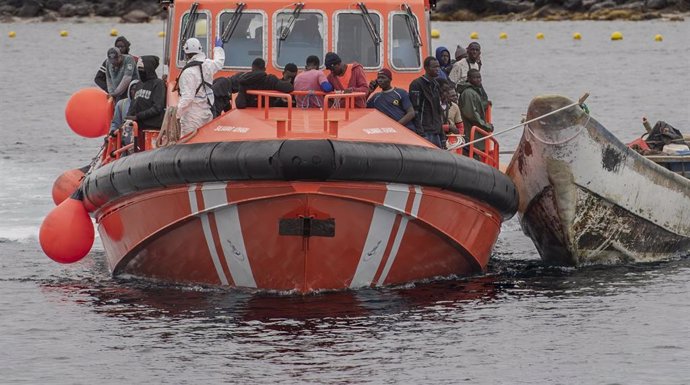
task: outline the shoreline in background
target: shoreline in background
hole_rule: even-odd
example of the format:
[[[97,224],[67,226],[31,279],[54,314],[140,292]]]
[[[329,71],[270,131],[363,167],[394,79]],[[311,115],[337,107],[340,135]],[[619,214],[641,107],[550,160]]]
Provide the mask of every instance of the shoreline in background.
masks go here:
[[[513,0],[439,0],[436,9],[431,16],[433,21],[569,21],[586,20],[599,21],[622,20],[635,21],[652,20],[681,21],[690,16],[690,0]],[[99,21],[118,23],[145,23],[158,20],[164,20],[167,16],[167,10],[156,0],[105,2],[95,4],[86,0],[52,0],[44,3],[37,0],[27,0],[20,2],[9,0],[0,0],[0,23],[73,22],[77,23]]]

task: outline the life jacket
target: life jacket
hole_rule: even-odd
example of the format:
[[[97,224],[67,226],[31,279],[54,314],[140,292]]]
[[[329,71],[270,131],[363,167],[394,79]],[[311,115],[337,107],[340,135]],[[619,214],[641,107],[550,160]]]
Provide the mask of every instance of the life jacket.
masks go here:
[[[201,82],[194,92],[195,98],[202,87],[207,86],[212,89],[212,84],[204,80],[202,64],[204,63],[200,61],[190,61],[183,67],[176,79],[174,87],[173,92],[177,91],[178,95],[180,95],[179,80],[183,72],[187,69],[193,67],[198,67],[200,72],[201,78]],[[206,95],[207,104],[208,102],[209,107],[214,108],[208,97]]]

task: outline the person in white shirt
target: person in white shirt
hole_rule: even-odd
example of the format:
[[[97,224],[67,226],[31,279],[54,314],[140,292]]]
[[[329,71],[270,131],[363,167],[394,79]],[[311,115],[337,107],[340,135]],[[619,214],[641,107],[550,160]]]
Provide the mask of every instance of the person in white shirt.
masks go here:
[[[223,67],[225,60],[225,52],[223,48],[223,42],[221,38],[216,39],[213,55],[213,59],[206,58],[199,40],[195,38],[188,38],[183,47],[187,62],[178,77],[176,87],[180,96],[177,107],[177,116],[180,121],[180,127],[181,137],[204,125],[213,119],[212,107],[214,103],[212,84],[214,74]]]
[[[458,84],[463,83],[467,81],[467,74],[470,69],[475,69],[480,70],[482,65],[481,60],[481,48],[479,42],[471,42],[466,49],[467,57],[456,62],[453,66],[449,75],[449,78],[453,83]]]

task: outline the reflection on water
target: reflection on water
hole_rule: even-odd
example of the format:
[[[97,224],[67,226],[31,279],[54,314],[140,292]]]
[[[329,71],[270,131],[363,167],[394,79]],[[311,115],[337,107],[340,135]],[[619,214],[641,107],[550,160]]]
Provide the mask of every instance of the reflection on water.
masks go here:
[[[202,318],[238,323],[254,321],[267,322],[278,320],[302,321],[336,319],[359,319],[369,317],[388,316],[410,312],[442,315],[460,310],[466,306],[534,297],[562,298],[587,296],[594,297],[617,295],[626,290],[636,290],[667,275],[690,269],[690,257],[677,260],[642,264],[574,268],[546,266],[539,261],[493,259],[486,274],[464,279],[451,277],[429,282],[419,282],[397,287],[329,292],[300,295],[290,293],[256,292],[240,289],[197,286],[178,286],[135,278],[109,278],[102,263],[97,263],[93,266],[98,275],[88,278],[48,280],[40,283],[43,292],[59,293],[62,299],[86,306],[100,314],[129,319],[169,319]]]

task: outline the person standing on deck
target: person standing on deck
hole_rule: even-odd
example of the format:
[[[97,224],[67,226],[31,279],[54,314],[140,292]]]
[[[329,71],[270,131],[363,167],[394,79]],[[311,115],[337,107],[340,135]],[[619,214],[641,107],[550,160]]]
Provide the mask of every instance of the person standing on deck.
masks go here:
[[[467,80],[468,70],[473,69],[480,70],[482,65],[481,60],[481,48],[480,44],[476,42],[471,42],[466,49],[467,57],[455,63],[449,75],[449,79],[456,84],[465,83]]]
[[[381,87],[382,91],[373,95],[367,102],[367,108],[374,108],[414,132],[418,131],[414,121],[415,113],[407,91],[399,88],[395,88],[391,87],[392,73],[388,68],[382,68],[377,75],[376,85]]]
[[[334,89],[345,93],[358,92],[366,92],[367,96],[355,98],[355,108],[365,108],[369,90],[369,86],[362,65],[356,62],[348,64],[343,64],[341,59],[335,52],[328,52],[325,57],[324,62],[326,68],[331,72],[327,77],[328,81],[333,85]]]
[[[416,126],[423,137],[430,142],[440,148],[442,148],[444,139],[442,124],[442,116],[440,94],[440,87],[436,80],[440,67],[436,57],[430,56],[424,59],[424,75],[412,81],[409,87],[409,93],[412,104],[416,114],[415,119]]]
[[[108,59],[106,58],[103,62],[96,75],[94,81],[97,86],[103,90],[107,92],[106,70],[107,64]],[[114,46],[120,50],[123,55],[128,55],[130,50],[130,42],[123,36],[119,36],[115,41]],[[132,55],[135,61],[138,61],[138,57]]]
[[[481,73],[475,69],[468,70],[468,82],[463,83],[458,86],[461,91],[460,98],[461,113],[466,136],[469,140],[470,131],[473,125],[489,132],[493,132],[494,128],[492,124],[486,121],[486,112],[487,108],[490,103],[487,95],[482,85]],[[485,151],[485,140],[475,143],[475,147],[482,151]],[[474,140],[485,136],[478,133]]]
[[[136,61],[129,55],[123,55],[118,48],[109,48],[107,53],[106,76],[106,83],[108,96],[116,102],[121,99],[127,98],[127,90],[132,80],[138,80],[138,74],[136,68]]]
[[[451,69],[452,71],[452,66],[450,52],[446,47],[441,46],[436,49],[435,56],[439,63],[440,67],[439,75],[438,79],[448,79],[448,74],[449,76]]]
[[[325,74],[319,69],[320,65],[319,57],[315,55],[309,55],[306,60],[305,72],[300,73],[295,77],[294,86],[294,91],[318,91],[329,92],[333,91],[333,86],[329,82]],[[324,99],[323,96],[311,95],[305,96],[297,95],[295,99],[298,107],[303,108],[322,108]]]
[[[207,58],[198,39],[188,38],[183,47],[187,63],[180,73],[176,87],[180,96],[177,108],[177,116],[180,120],[180,131],[182,136],[190,133],[213,119],[212,107],[214,103],[212,84],[214,74],[223,67],[225,56],[222,39],[218,37],[215,42],[212,60]]]

